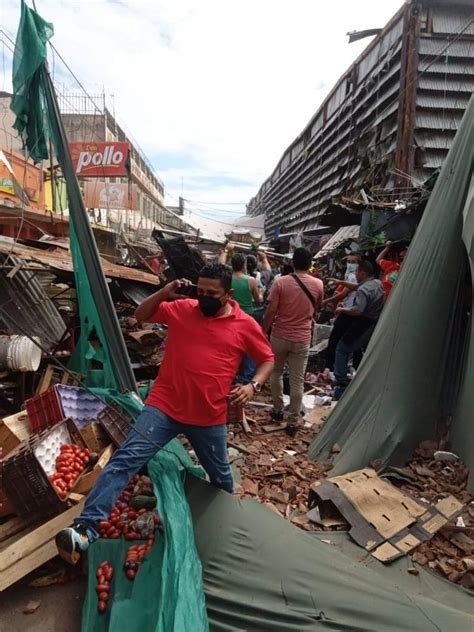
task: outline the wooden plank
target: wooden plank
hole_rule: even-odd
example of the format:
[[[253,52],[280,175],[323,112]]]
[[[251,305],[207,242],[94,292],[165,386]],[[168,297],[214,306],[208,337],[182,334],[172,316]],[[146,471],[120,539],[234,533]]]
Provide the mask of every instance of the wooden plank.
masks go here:
[[[105,466],[109,461],[113,454],[115,448],[113,444],[110,444],[102,453],[92,471],[86,474],[82,475],[76,486],[74,491],[80,494],[86,494],[91,490]]]
[[[57,550],[54,539],[52,538],[31,553],[9,568],[4,572],[0,572],[0,592],[1,592],[53,558],[57,555]]]
[[[82,501],[66,511],[43,524],[10,545],[6,546],[0,553],[0,591],[13,583],[36,568],[41,564],[56,555],[56,549],[54,545],[54,538],[60,530],[72,524],[73,520],[82,512],[85,500]],[[52,554],[44,560],[44,556],[37,550],[44,547]],[[22,574],[18,574],[17,566],[23,569]],[[31,563],[25,562],[30,557]],[[38,559],[42,560],[36,565]],[[52,542],[53,547],[48,546]]]
[[[55,366],[53,365],[48,365],[45,370],[38,385],[36,392],[36,395],[40,394],[46,391],[49,387],[51,383],[54,374]]]
[[[35,520],[31,518],[14,517],[9,520],[0,526],[0,542],[2,542],[14,535],[27,528]]]

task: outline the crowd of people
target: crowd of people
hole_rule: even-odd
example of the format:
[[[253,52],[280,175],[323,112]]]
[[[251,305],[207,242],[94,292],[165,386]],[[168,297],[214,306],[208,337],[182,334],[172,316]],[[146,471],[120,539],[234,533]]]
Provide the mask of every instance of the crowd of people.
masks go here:
[[[107,518],[117,498],[132,477],[177,434],[185,434],[213,486],[233,493],[233,480],[227,452],[227,420],[228,404],[246,405],[270,381],[273,404],[271,416],[275,421],[287,420],[286,432],[296,434],[301,417],[305,372],[312,341],[313,324],[317,321],[321,310],[330,305],[334,307],[334,327],[329,342],[326,364],[334,368],[335,398],[340,397],[349,383],[348,370],[351,356],[354,363],[366,347],[400,267],[400,262],[387,257],[391,248],[383,250],[377,261],[384,273],[383,282],[377,279],[373,263],[356,255],[346,257],[346,271],[333,296],[324,299],[324,285],[313,265],[312,253],[305,248],[296,248],[291,261],[272,268],[264,252],[245,256],[227,249],[220,253],[218,262],[204,267],[194,288],[197,298],[190,298],[185,290],[191,283],[184,279],[173,280],[145,300],[137,309],[135,314],[138,322],[165,323],[168,327],[166,352],[158,375],[143,408],[128,436],[101,473],[73,527],[62,530],[56,537],[57,549],[63,558],[74,563],[99,535],[99,523]],[[286,366],[289,372],[290,400],[287,412],[284,405],[282,376]]]
[[[263,330],[270,340],[275,359],[275,363],[270,382],[273,402],[272,419],[282,422],[285,416],[283,392],[283,371],[289,371],[290,401],[287,411],[287,433],[295,434],[301,415],[305,371],[312,342],[313,327],[323,309],[333,311],[333,325],[325,355],[325,374],[334,381],[334,399],[339,400],[350,382],[349,365],[357,370],[384,305],[396,281],[405,252],[398,252],[389,241],[373,263],[356,252],[345,256],[345,271],[342,279],[326,278],[327,285],[335,284],[336,288],[331,296],[324,298],[324,284],[314,267],[311,252],[305,248],[297,248],[291,260],[272,268],[264,251],[249,255],[235,254],[231,248],[226,248],[219,254],[219,263],[230,263],[233,271],[232,282],[233,296],[243,310],[261,324]],[[239,370],[238,379],[245,384],[251,382],[256,365],[247,355]],[[381,270],[377,274],[376,265]]]

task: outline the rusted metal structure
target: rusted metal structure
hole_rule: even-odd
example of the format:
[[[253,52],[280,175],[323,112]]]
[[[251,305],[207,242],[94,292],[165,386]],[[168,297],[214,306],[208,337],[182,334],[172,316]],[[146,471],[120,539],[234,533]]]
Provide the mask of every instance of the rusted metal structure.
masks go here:
[[[389,206],[397,200],[407,200],[423,187],[423,183],[440,167],[448,151],[474,88],[474,6],[471,0],[408,0],[340,79],[303,131],[287,149],[272,174],[262,185],[257,195],[249,202],[248,211],[251,215],[266,213],[265,229],[267,237],[283,226],[288,232],[313,229],[324,224],[323,216],[351,198],[362,209],[367,202]]]

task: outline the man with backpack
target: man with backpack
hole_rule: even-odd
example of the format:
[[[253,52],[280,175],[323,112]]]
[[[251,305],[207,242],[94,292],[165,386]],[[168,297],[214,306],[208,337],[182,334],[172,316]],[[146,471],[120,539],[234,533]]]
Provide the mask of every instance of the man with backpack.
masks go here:
[[[294,273],[274,279],[269,296],[269,304],[265,313],[262,327],[267,334],[271,328],[271,344],[276,359],[271,379],[271,388],[274,408],[270,415],[276,421],[284,421],[283,384],[282,374],[286,363],[288,363],[290,384],[290,400],[287,433],[294,436],[300,418],[304,388],[304,376],[311,344],[313,319],[317,318],[322,303],[324,292],[322,280],[313,277],[309,272],[312,261],[312,254],[305,248],[297,248],[293,255]]]

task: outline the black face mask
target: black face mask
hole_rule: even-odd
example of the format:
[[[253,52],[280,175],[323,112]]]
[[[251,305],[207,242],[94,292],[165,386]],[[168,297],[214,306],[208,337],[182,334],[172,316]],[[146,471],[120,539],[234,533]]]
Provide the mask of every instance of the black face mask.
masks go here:
[[[199,306],[204,316],[209,317],[215,316],[218,312],[223,306],[219,298],[211,296],[203,295],[199,295],[198,300]]]

